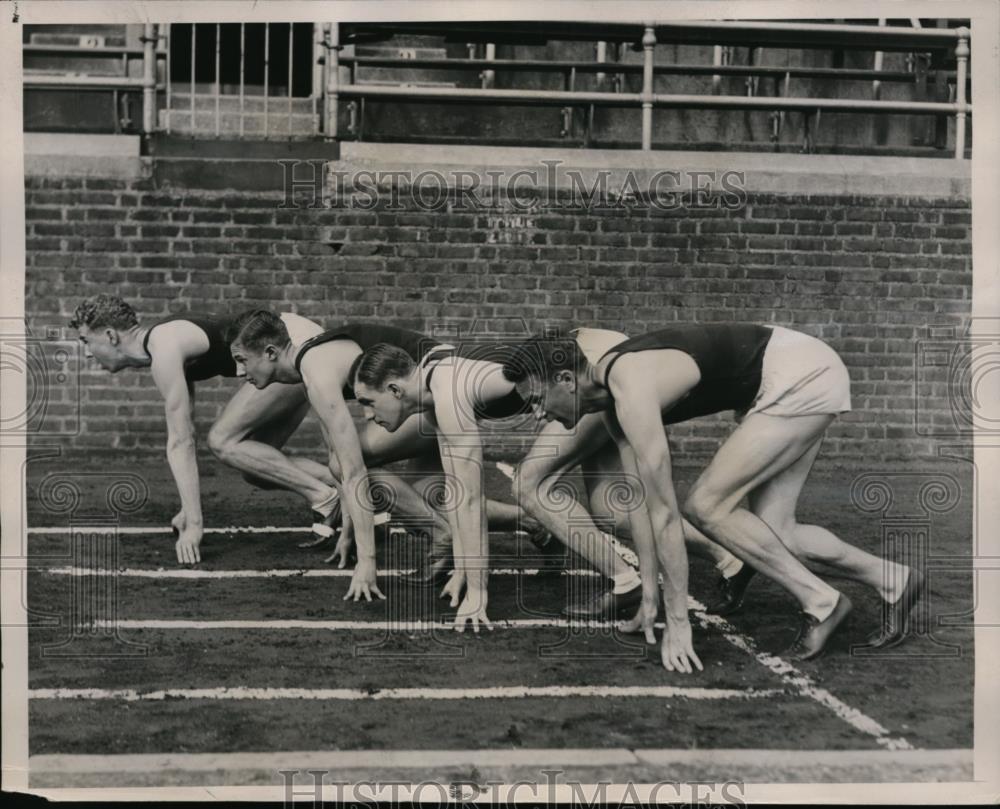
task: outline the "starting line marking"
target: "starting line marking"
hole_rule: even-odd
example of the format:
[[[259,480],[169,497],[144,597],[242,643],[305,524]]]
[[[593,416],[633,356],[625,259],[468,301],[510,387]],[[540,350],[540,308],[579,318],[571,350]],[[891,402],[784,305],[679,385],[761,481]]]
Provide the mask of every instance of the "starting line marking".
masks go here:
[[[262,620],[219,620],[211,621],[175,619],[125,619],[96,621],[80,624],[82,628],[107,630],[116,629],[215,630],[286,630],[291,629],[337,631],[348,631],[367,630],[389,632],[429,632],[442,629],[453,631],[454,615],[435,621],[395,621],[391,619],[378,621],[278,619]],[[514,629],[566,628],[612,629],[622,622],[604,621],[574,621],[564,618],[538,618],[534,619],[495,619],[490,622],[495,628]],[[656,628],[663,628],[663,623],[656,623]]]
[[[722,617],[706,614],[704,605],[689,597],[689,604],[693,602],[695,617],[703,628],[713,628],[719,630],[728,642],[750,656],[777,676],[783,684],[793,691],[814,701],[860,732],[873,738],[882,747],[888,750],[910,751],[916,749],[904,738],[891,736],[888,730],[871,717],[843,702],[826,689],[820,687],[808,676],[780,657],[759,651],[754,641],[740,632]]]
[[[738,632],[736,628],[719,616],[708,615],[704,605],[689,596],[689,607],[694,611],[696,618],[703,628],[713,628],[719,630],[728,642],[750,656],[781,679],[784,684],[796,692],[813,700],[859,731],[873,738],[881,746],[889,750],[914,750],[913,746],[904,738],[890,736],[890,732],[876,721],[859,710],[847,705],[825,689],[821,688],[811,679],[782,658],[759,651],[751,638]],[[508,478],[512,478],[514,469],[508,464],[496,463],[497,468]],[[618,544],[613,538],[609,537],[619,552],[629,551]]]
[[[170,527],[151,526],[135,527],[119,526],[112,524],[91,526],[82,524],[77,526],[28,527],[26,533],[30,535],[64,535],[84,533],[105,530],[112,527],[116,534],[124,536],[149,535],[169,535],[173,532]],[[311,534],[313,528],[301,526],[290,527],[274,526],[223,526],[204,528],[204,534],[274,534],[278,533]],[[385,513],[375,514],[374,525],[380,525],[390,522],[391,516]]]
[[[79,577],[90,576],[150,578],[157,579],[232,579],[255,578],[351,578],[354,570],[348,568],[314,569],[272,569],[268,570],[248,569],[210,570],[178,569],[149,569],[135,568],[111,569],[72,567],[35,568],[34,571],[55,575]],[[511,568],[490,569],[490,575],[511,576],[536,576],[543,572],[536,568],[515,569]],[[600,577],[600,572],[582,569],[557,571],[563,575],[586,577]],[[414,569],[386,569],[378,571],[378,577],[397,577],[415,572]]]
[[[717,629],[729,643],[755,660],[776,675],[789,690],[814,701],[888,751],[915,751],[914,747],[903,737],[890,735],[890,731],[861,711],[846,704],[782,658],[759,651],[754,641],[721,617],[706,614],[706,606],[689,596],[689,605],[701,627]],[[145,629],[268,629],[382,630],[419,632],[450,628],[451,624],[445,619],[440,622],[305,621],[301,620],[241,621],[128,620],[100,621],[89,625],[96,628]],[[565,619],[513,619],[492,621],[494,627],[517,629],[551,628],[606,628],[617,626],[616,622],[572,622]],[[163,574],[163,578],[217,578],[238,577],[243,571],[151,571],[137,571],[132,575]],[[208,528],[204,533],[311,533],[311,527],[246,527]],[[348,570],[316,570],[312,571],[248,571],[246,577],[268,576],[328,576],[351,575]],[[170,534],[169,528],[116,528],[119,534]],[[70,526],[57,528],[27,528],[29,534],[68,534],[82,529]],[[93,575],[86,569],[63,568],[57,570],[67,575]],[[509,464],[499,462],[495,466],[510,479],[514,470]],[[94,571],[99,575],[110,575],[121,571]],[[615,542],[616,550],[634,553]]]
[[[140,701],[159,701],[175,699],[194,700],[342,700],[353,701],[404,700],[455,700],[478,699],[561,698],[594,697],[685,699],[710,700],[767,698],[785,694],[781,689],[737,689],[659,686],[556,686],[536,687],[509,686],[505,687],[465,688],[312,689],[298,688],[231,688],[169,689],[143,693],[132,689],[117,690],[103,689],[29,689],[28,698],[34,700],[59,700],[66,699]]]

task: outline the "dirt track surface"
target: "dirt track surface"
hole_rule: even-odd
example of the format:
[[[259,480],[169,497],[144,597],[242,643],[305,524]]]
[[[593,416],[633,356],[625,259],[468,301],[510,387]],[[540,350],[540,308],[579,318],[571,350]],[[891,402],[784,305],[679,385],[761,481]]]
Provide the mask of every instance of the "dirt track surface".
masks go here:
[[[118,637],[134,646],[99,637],[70,637],[67,624],[79,594],[80,578],[53,574],[50,568],[108,563],[120,568],[176,570],[172,539],[168,534],[120,537],[100,552],[65,535],[32,535],[29,540],[30,688],[122,688],[143,692],[174,688],[466,688],[508,685],[644,685],[777,690],[771,697],[709,700],[616,697],[361,701],[166,700],[157,702],[68,699],[31,701],[31,754],[386,749],[446,749],[564,747],[875,749],[877,742],[794,690],[715,630],[695,628],[695,642],[706,671],[692,675],[669,673],[637,638],[602,629],[589,632],[556,627],[520,629],[502,627],[479,636],[457,636],[446,627],[432,633],[298,629],[120,629]],[[933,472],[954,477],[961,495],[954,509],[928,517],[929,554],[941,561],[932,573],[926,632],[889,653],[867,656],[850,652],[880,623],[881,605],[873,592],[853,582],[833,582],[854,601],[854,610],[822,659],[796,666],[823,688],[918,748],[959,748],[972,746],[973,655],[971,621],[971,474],[961,464],[942,462]],[[113,577],[119,619],[389,621],[447,616],[450,610],[430,592],[401,587],[395,579],[382,579],[389,601],[376,604],[344,603],[349,578],[157,579]],[[107,520],[107,489],[117,476],[141,474],[149,490],[149,501],[121,519],[127,526],[164,526],[176,509],[176,494],[163,461],[123,461],[90,468],[50,461],[28,463],[29,526],[55,526]],[[202,464],[206,525],[307,525],[308,514],[294,497],[278,492],[257,492],[219,464]],[[299,550],[303,535],[206,536],[201,570],[324,569],[325,549]],[[849,492],[857,474],[835,473],[810,479],[803,496],[799,520],[821,523],[856,545],[880,554],[885,518],[854,506]],[[489,616],[498,620],[557,616],[568,587],[593,586],[597,581],[567,577],[493,576]],[[733,625],[766,652],[779,652],[792,638],[796,620],[795,603],[781,588],[758,577]],[[40,493],[57,475],[74,479],[81,496],[75,511],[56,512]],[[523,542],[508,534],[494,538],[493,551],[507,567],[531,567]],[[712,597],[715,575],[710,564],[693,559],[690,594],[704,602]],[[379,543],[380,567],[410,564],[423,546],[395,547],[383,538]],[[896,483],[896,510],[917,499],[921,478]],[[491,495],[510,500],[509,482],[491,466],[487,479]],[[682,472],[679,489],[686,489],[694,475]],[[62,618],[62,625],[45,627],[46,616]]]

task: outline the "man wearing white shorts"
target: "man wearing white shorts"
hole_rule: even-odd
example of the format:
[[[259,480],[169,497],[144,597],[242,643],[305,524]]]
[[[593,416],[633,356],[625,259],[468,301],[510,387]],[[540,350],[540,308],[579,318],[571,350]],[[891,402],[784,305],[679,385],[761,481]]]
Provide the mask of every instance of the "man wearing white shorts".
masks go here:
[[[755,569],[784,585],[801,604],[804,619],[798,636],[786,653],[797,661],[817,657],[851,608],[850,600],[809,571],[804,562],[871,585],[890,606],[891,626],[876,645],[899,641],[910,612],[926,585],[921,572],[877,558],[845,543],[825,528],[797,523],[796,505],[825,433],[838,414],[850,410],[849,375],[838,355],[817,339],[785,329],[747,324],[678,324],[619,343],[592,364],[570,339],[535,338],[523,345],[525,367],[540,356],[534,372],[525,374],[517,387],[523,397],[569,427],[585,413],[602,413],[618,444],[624,471],[641,480],[646,498],[648,518],[650,525],[633,532],[639,550],[644,600],[630,628],[642,628],[650,642],[657,609],[656,585],[658,568],[662,568],[666,624],[660,655],[666,669],[689,672],[702,665],[693,649],[687,608],[688,572],[682,516]],[[669,446],[662,426],[726,410],[746,413],[691,489],[682,508],[678,503],[673,483]],[[750,508],[740,506],[746,496]]]
[[[204,532],[194,426],[195,382],[218,377],[238,376],[225,334],[232,320],[225,316],[189,312],[176,314],[156,321],[141,323],[132,307],[116,295],[100,294],[80,302],[69,325],[75,329],[89,356],[113,374],[127,368],[149,367],[155,384],[164,401],[167,432],[166,453],[182,506],[170,522],[178,538],[176,544],[177,562],[189,564],[200,562],[200,549]],[[306,458],[291,458],[278,450],[301,422],[309,407],[302,384],[277,386],[265,392],[245,385],[236,392],[209,433],[208,445],[220,459],[240,470],[255,484],[288,489],[304,497],[314,510],[314,530],[324,530],[337,505],[337,492],[325,467]],[[319,326],[294,314],[282,314],[282,319],[302,340],[322,330]],[[252,468],[246,460],[251,456],[261,460],[260,474],[247,475]]]
[[[600,413],[583,414],[571,428],[539,411],[536,415],[547,422],[515,471],[514,492],[523,508],[547,528],[553,537],[565,544],[581,545],[583,557],[603,562],[595,567],[608,578],[608,585],[591,596],[569,604],[562,611],[569,618],[604,621],[630,614],[641,601],[640,577],[602,537],[603,532],[622,538],[631,538],[630,511],[643,505],[624,494],[628,489],[617,449]],[[688,548],[697,555],[712,560],[720,572],[721,599],[709,607],[709,612],[728,613],[739,606],[752,569],[685,521],[683,530]],[[569,333],[589,363],[595,363],[613,347],[626,341],[628,336],[618,331],[581,327]],[[586,488],[586,503],[581,503],[567,493],[559,481],[578,465]],[[521,378],[521,368],[508,364],[503,371],[512,382]]]

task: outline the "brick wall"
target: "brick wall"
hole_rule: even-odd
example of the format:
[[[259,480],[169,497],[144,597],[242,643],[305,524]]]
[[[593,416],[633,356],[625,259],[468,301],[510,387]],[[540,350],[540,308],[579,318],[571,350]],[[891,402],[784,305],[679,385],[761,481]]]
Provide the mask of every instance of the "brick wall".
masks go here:
[[[915,350],[932,325],[967,326],[971,291],[970,207],[968,198],[749,194],[746,204],[734,209],[694,206],[690,197],[674,212],[643,205],[603,209],[539,202],[531,212],[513,211],[508,201],[482,211],[424,210],[403,194],[399,210],[358,210],[347,195],[322,208],[283,209],[281,194],[158,189],[148,180],[27,179],[27,315],[32,334],[41,340],[70,336],[64,325],[80,297],[115,290],[147,320],[189,309],[235,313],[258,304],[297,312],[331,325],[341,319],[376,318],[427,331],[444,325],[513,330],[557,323],[608,327],[636,334],[671,321],[757,321],[791,326],[827,340],[850,368],[855,411],[834,425],[825,448],[826,463],[936,455],[939,439],[926,435],[928,425],[949,431],[948,368],[916,369]],[[148,373],[136,369],[113,376],[78,366],[72,345],[44,343],[48,387],[35,443],[58,443],[68,449],[128,451],[163,448],[163,412]],[[728,416],[677,425],[672,431],[675,452],[688,461],[702,462],[731,427]],[[201,435],[238,383],[229,379],[199,384],[197,411]],[[319,438],[315,425],[307,425],[291,446],[316,449]]]

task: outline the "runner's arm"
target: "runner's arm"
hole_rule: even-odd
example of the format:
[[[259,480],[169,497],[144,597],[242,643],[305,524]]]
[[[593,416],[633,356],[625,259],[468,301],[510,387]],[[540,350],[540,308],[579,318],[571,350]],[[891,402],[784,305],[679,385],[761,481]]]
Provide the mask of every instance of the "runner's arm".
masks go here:
[[[438,367],[431,383],[442,464],[457,492],[457,502],[448,514],[456,548],[462,556],[456,555],[456,575],[465,575],[469,610],[476,613],[483,612],[487,603],[488,567],[489,556],[486,519],[483,496],[483,452],[478,426],[468,415],[474,411],[471,402],[460,402],[466,387],[455,367]],[[478,624],[473,620],[473,628],[478,632]]]
[[[364,562],[375,565],[373,507],[370,495],[367,469],[365,465],[359,436],[338,381],[338,375],[329,373],[331,364],[330,355],[335,347],[318,346],[304,356],[300,365],[310,404],[322,423],[329,442],[330,467],[335,477],[339,471],[344,507],[354,531],[357,546],[359,568]]]
[[[688,561],[684,542],[683,523],[674,488],[669,447],[662,422],[660,392],[655,389],[647,371],[637,355],[624,355],[614,366],[608,380],[609,389],[615,401],[615,413],[625,438],[634,456],[639,476],[645,488],[649,517],[658,559],[663,571],[664,591],[668,622],[688,622]],[[667,395],[675,401],[687,391],[679,385],[677,390]],[[623,457],[623,465],[627,459],[627,453]]]
[[[164,399],[167,430],[166,452],[168,463],[176,484],[187,523],[191,527],[199,529],[204,525],[200,499],[200,484],[196,456],[196,443],[193,413],[193,388],[184,375],[185,345],[158,333],[162,327],[151,336],[149,344],[152,359],[151,370],[154,381]]]
[[[605,412],[604,417],[605,426],[617,445],[626,482],[634,490],[635,500],[638,506],[629,510],[628,515],[631,534],[637,550],[640,564],[640,573],[643,589],[643,603],[646,620],[635,628],[643,628],[648,642],[654,643],[653,628],[659,596],[658,591],[658,569],[656,543],[646,496],[635,453],[624,434],[613,412]]]

